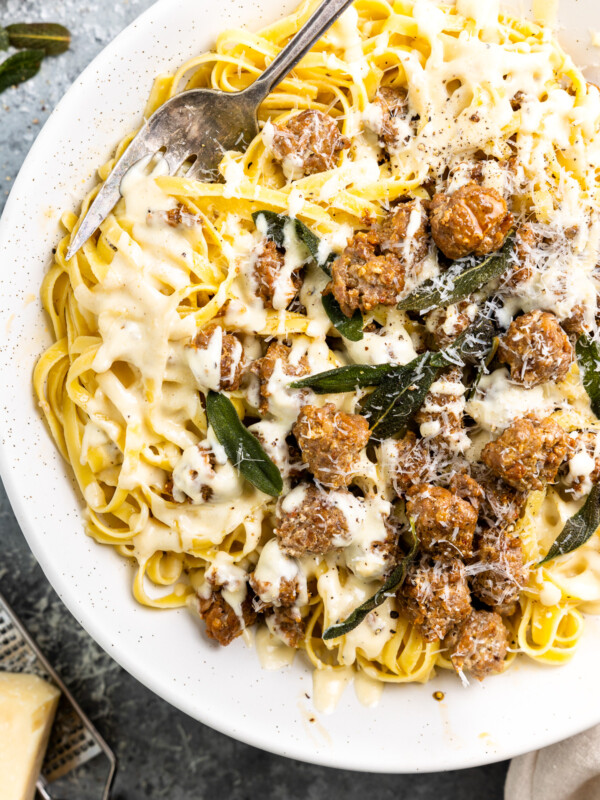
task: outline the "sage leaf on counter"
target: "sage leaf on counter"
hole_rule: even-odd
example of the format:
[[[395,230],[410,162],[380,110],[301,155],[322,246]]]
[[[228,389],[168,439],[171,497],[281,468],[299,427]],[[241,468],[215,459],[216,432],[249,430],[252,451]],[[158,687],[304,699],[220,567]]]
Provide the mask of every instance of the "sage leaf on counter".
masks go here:
[[[600,348],[598,344],[585,334],[581,334],[576,343],[576,353],[578,364],[582,374],[582,381],[585,389],[590,399],[591,407],[596,416],[600,417]]]
[[[57,56],[67,51],[70,47],[71,35],[67,28],[57,23],[38,22],[40,23],[22,23],[9,25],[5,29],[8,35],[10,44],[17,49],[30,49],[43,50],[46,56]]]
[[[584,504],[579,511],[568,520],[546,555],[536,566],[540,566],[557,557],[572,552],[587,542],[600,526],[600,486],[596,484],[593,487]]]
[[[441,277],[427,280],[420,286],[399,302],[397,307],[402,310],[413,311],[420,311],[447,306],[465,299],[474,292],[480,289],[493,279],[503,274],[509,266],[510,258],[514,244],[514,236],[510,234],[501,249],[487,256],[477,259],[469,257],[455,261]]]
[[[359,365],[353,364],[315,374],[302,379],[291,384],[291,388],[297,389],[310,388],[317,394],[341,393],[353,391],[358,388],[376,386],[380,384],[383,380],[403,368],[388,364],[374,365]]]
[[[384,603],[388,595],[396,592],[404,581],[407,571],[415,556],[418,548],[418,540],[411,521],[410,533],[411,543],[408,552],[392,572],[389,577],[374,595],[358,607],[344,620],[328,627],[321,636],[325,640],[334,639],[349,633],[358,626],[371,611]]]
[[[279,249],[285,247],[285,226],[290,222],[294,224],[294,232],[298,239],[304,244],[319,267],[323,269],[331,277],[330,265],[336,257],[333,253],[324,254],[320,247],[321,239],[299,220],[286,215],[266,210],[261,210],[251,214],[256,226],[260,225],[258,221],[261,216],[265,218],[267,230],[266,236],[273,240]],[[364,337],[363,330],[364,324],[362,316],[357,310],[351,318],[345,316],[333,295],[329,294],[322,297],[322,303],[325,311],[331,322],[341,335],[351,341],[359,341]]]
[[[8,34],[5,28],[0,26],[0,52],[8,49],[10,43]]]
[[[209,390],[206,400],[207,419],[219,442],[223,447],[229,460],[244,477],[258,489],[266,494],[276,497],[281,494],[283,487],[282,477],[280,471],[267,454],[258,440],[242,423],[232,402],[225,395]]]
[[[11,56],[0,64],[0,93],[11,87],[23,82],[35,76],[39,69],[45,53],[41,50],[25,50]]]

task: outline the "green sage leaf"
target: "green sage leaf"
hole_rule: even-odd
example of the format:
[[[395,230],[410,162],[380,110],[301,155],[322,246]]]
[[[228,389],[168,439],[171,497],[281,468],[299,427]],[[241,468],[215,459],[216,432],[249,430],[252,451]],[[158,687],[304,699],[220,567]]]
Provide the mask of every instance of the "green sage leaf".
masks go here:
[[[267,228],[267,236],[275,241],[276,245],[283,249],[285,245],[285,226],[289,223],[293,223],[295,235],[307,248],[314,260],[321,266],[327,261],[327,258],[320,258],[319,253],[320,238],[313,233],[305,224],[296,218],[266,210],[261,210],[252,214],[253,220],[258,227],[258,218],[263,216],[266,222]]]
[[[206,400],[206,411],[208,420],[219,442],[223,446],[228,458],[245,479],[266,494],[276,497],[281,494],[283,487],[282,477],[278,468],[269,457],[256,437],[243,425],[231,401],[225,395],[209,390]]]
[[[363,329],[364,323],[361,313],[357,310],[351,318],[345,316],[333,294],[327,294],[322,297],[322,303],[327,315],[334,326],[343,337],[351,341],[359,341],[363,339],[364,335]]]
[[[10,43],[8,34],[5,28],[0,26],[0,52],[8,49]]]
[[[431,386],[443,365],[438,362],[440,354],[427,352],[412,361],[402,369],[384,380],[363,402],[360,412],[368,421],[371,432],[371,441],[379,441],[399,433],[403,433],[411,419],[421,406]]]
[[[374,595],[358,607],[344,620],[328,627],[322,634],[323,640],[335,639],[348,633],[358,626],[371,611],[384,603],[388,595],[397,591],[404,581],[409,566],[414,559],[418,548],[418,540],[414,530],[414,526],[411,521],[410,533],[411,541],[409,551],[392,572],[389,577]]]
[[[302,379],[291,384],[291,388],[297,389],[310,388],[317,394],[343,393],[356,390],[358,388],[376,386],[402,368],[386,364],[379,365],[350,365],[322,372]]]
[[[596,416],[600,418],[600,349],[599,344],[583,333],[578,339],[576,345],[576,353],[578,364],[582,374],[582,381],[585,389],[590,399],[591,407]]]
[[[336,258],[335,253],[329,253],[325,256],[320,248],[320,238],[298,219],[266,210],[261,210],[252,214],[255,225],[259,225],[258,219],[262,216],[266,223],[267,237],[273,240],[278,247],[285,248],[285,225],[293,222],[295,235],[305,246],[319,267],[325,271],[327,275],[331,276],[331,264]],[[322,297],[322,304],[331,322],[343,337],[353,341],[360,341],[363,337],[363,330],[364,324],[362,316],[357,310],[351,319],[345,316],[333,295],[329,294]]]
[[[10,25],[5,28],[11,45],[18,49],[30,49],[43,50],[47,56],[55,56],[63,53],[69,49],[71,40],[71,35],[68,29],[62,25],[55,23],[23,23]]]
[[[514,243],[514,235],[509,235],[501,249],[485,257],[477,259],[469,257],[455,261],[443,275],[435,280],[429,279],[399,302],[398,308],[402,310],[415,311],[422,311],[450,305],[464,299],[484,286],[493,279],[503,274],[509,265]]]
[[[44,54],[42,50],[25,50],[11,56],[0,64],[0,93],[11,87],[21,83],[35,76],[39,70]]]
[[[572,552],[587,542],[600,526],[600,486],[596,484],[593,487],[584,504],[579,511],[568,520],[547,554],[536,566],[540,566],[559,556]]]

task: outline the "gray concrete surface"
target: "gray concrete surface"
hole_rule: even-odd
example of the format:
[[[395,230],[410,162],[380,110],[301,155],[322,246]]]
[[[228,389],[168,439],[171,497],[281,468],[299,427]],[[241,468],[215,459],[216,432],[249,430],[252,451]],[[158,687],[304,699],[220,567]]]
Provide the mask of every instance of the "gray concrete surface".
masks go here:
[[[501,800],[506,763],[452,773],[410,776],[358,774],[307,765],[267,754],[217,733],[185,716],[149,692],[125,672],[89,638],[58,599],[32,556],[16,522],[3,489],[0,484],[0,587],[86,710],[118,754],[120,767],[115,796],[121,800],[248,800],[324,800],[328,798],[394,800]],[[126,25],[151,4],[150,0],[0,0],[0,24],[41,19],[66,23],[74,34],[71,52],[44,63],[37,78],[0,96],[0,213],[21,164],[44,121],[64,91],[88,62]],[[72,785],[64,790],[65,797],[76,796],[81,800],[96,800],[92,789]]]

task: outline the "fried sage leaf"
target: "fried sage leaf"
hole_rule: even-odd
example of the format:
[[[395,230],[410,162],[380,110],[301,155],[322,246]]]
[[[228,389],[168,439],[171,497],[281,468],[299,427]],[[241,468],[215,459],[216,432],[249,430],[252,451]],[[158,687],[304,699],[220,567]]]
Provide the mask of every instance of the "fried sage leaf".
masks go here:
[[[330,626],[322,633],[323,640],[335,639],[348,633],[358,626],[371,611],[384,603],[388,595],[397,591],[404,581],[409,566],[415,557],[418,546],[418,540],[414,531],[414,527],[411,523],[410,535],[411,541],[409,551],[392,572],[389,577],[376,593],[352,612],[346,619]]]
[[[501,249],[487,256],[477,259],[469,257],[455,261],[445,273],[439,278],[427,280],[420,286],[399,302],[398,309],[412,311],[421,311],[450,305],[459,302],[481,288],[491,280],[503,274],[509,265],[514,243],[514,235],[509,235]]]
[[[5,28],[0,26],[0,52],[8,49],[10,43],[8,34]]]
[[[346,317],[343,313],[338,302],[332,294],[327,294],[322,297],[322,302],[324,309],[333,325],[343,337],[351,341],[359,341],[363,339],[364,335],[363,329],[364,323],[361,313],[357,310],[351,318]]]
[[[54,56],[62,54],[70,48],[71,34],[67,28],[57,23],[39,22],[41,23],[27,23],[13,24],[6,27],[6,31],[11,45],[18,49],[30,49],[43,50],[47,56]]]
[[[596,416],[600,417],[600,348],[598,344],[589,337],[583,334],[578,339],[576,345],[576,352],[578,364],[582,374],[582,381],[585,389],[590,399],[592,409]]]
[[[415,413],[421,406],[442,365],[438,362],[440,354],[428,352],[416,358],[400,371],[387,378],[367,397],[362,405],[360,412],[368,420],[372,441],[380,441],[397,433],[402,433]]]
[[[224,395],[210,390],[206,398],[206,411],[208,420],[218,440],[223,447],[229,460],[250,483],[266,494],[276,497],[281,494],[283,487],[282,477],[278,468],[269,457],[256,437],[243,425],[231,401]]]
[[[285,248],[285,225],[293,222],[295,235],[304,244],[319,267],[325,271],[327,275],[331,276],[330,264],[337,257],[332,253],[325,254],[320,246],[322,241],[303,223],[298,219],[266,210],[261,210],[251,214],[255,223],[259,227],[259,217],[263,217],[266,223],[266,235],[273,240],[278,247]],[[364,324],[362,316],[357,310],[351,318],[345,316],[333,295],[329,294],[322,297],[322,304],[327,315],[334,326],[344,338],[354,341],[359,341],[364,337],[363,330]]]
[[[252,214],[253,219],[257,227],[260,223],[258,221],[259,217],[264,217],[267,227],[267,237],[273,239],[278,247],[284,248],[285,244],[285,227],[288,223],[292,223],[294,227],[294,232],[297,237],[307,248],[312,256],[319,266],[323,265],[327,259],[321,257],[319,253],[320,239],[302,222],[296,218],[266,210],[261,210]]]
[[[600,486],[596,484],[593,487],[584,504],[578,512],[568,520],[547,554],[536,566],[542,565],[559,556],[572,552],[587,542],[600,526]]]
[[[310,388],[317,394],[341,393],[353,391],[359,388],[377,386],[386,378],[403,369],[403,367],[397,367],[387,364],[379,365],[349,365],[315,374],[302,379],[291,384],[292,389]]]
[[[45,53],[41,50],[25,50],[11,56],[0,64],[0,93],[11,87],[23,82],[35,76],[39,69]]]

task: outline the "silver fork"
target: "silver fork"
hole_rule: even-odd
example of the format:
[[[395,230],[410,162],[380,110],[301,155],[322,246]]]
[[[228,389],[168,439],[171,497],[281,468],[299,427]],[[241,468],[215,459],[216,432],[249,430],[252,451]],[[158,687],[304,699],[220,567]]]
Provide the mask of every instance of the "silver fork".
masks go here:
[[[135,163],[162,150],[171,176],[188,160],[195,156],[196,160],[185,175],[190,178],[202,177],[206,180],[215,179],[217,168],[225,150],[245,150],[258,133],[257,110],[264,99],[283,79],[354,0],[324,0],[305,24],[258,79],[245,90],[235,93],[226,93],[210,89],[194,89],[175,96],[168,101],[149,118],[115,166],[87,212],[68,249],[67,259],[73,257],[109,214],[119,199],[121,182],[125,174]]]

